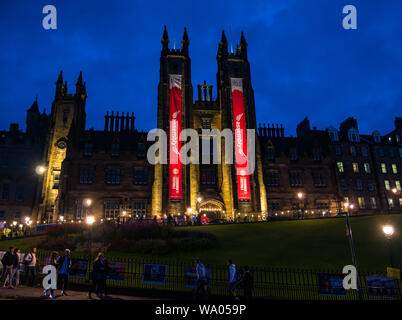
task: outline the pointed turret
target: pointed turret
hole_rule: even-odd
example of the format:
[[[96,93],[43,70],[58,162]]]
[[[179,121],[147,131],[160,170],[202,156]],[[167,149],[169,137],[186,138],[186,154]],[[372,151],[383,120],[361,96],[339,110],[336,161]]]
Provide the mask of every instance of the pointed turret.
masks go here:
[[[63,71],[61,70],[58,78],[56,84],[56,90],[55,97],[58,98],[62,96],[63,96],[63,78]]]
[[[187,31],[185,26],[183,36],[181,44],[182,44],[182,54],[188,56],[189,52],[189,41],[190,43],[188,36]]]
[[[63,93],[63,95],[67,95],[68,92],[67,87],[67,80],[65,80],[64,86],[63,90],[64,88]]]
[[[219,44],[217,57],[219,58],[227,55],[228,53],[228,43],[225,35],[224,30],[222,30],[222,34],[220,43]]]
[[[86,87],[85,83],[83,83],[82,71],[81,70],[76,84],[76,91],[75,95],[84,99],[86,98]]]
[[[248,45],[245,39],[243,31],[241,33],[241,38],[239,48],[239,55],[246,59],[247,59],[247,45]]]
[[[37,96],[36,96],[34,101],[30,108],[29,107],[28,112],[37,113],[39,114],[39,110],[37,100]]]
[[[164,29],[163,36],[161,41],[162,45],[162,55],[167,54],[168,50],[169,39],[168,37],[167,28],[165,24]]]

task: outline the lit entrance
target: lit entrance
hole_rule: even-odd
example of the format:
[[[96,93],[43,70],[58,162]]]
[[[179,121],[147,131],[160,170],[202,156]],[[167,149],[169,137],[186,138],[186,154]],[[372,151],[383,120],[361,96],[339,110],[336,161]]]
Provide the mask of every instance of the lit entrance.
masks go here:
[[[225,218],[223,212],[223,204],[216,200],[210,201],[212,200],[206,201],[201,203],[200,208],[199,210],[201,215],[207,214],[205,215],[211,220],[219,219],[223,219]]]

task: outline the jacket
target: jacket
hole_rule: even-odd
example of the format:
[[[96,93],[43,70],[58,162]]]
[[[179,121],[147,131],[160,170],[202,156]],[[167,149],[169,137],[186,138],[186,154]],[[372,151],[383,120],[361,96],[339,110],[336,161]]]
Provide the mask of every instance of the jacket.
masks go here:
[[[1,262],[2,262],[4,266],[12,266],[14,264],[14,260],[15,260],[14,254],[13,254],[9,251],[7,251],[3,257]]]

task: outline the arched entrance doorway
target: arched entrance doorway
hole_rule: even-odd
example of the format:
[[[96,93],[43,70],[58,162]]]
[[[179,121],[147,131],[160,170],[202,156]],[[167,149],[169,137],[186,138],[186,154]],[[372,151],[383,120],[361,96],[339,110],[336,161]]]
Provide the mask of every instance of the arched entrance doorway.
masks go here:
[[[201,202],[199,210],[200,214],[203,215],[205,214],[210,220],[221,219],[225,219],[224,210],[224,205],[220,201],[213,199],[210,200],[206,200],[202,202]]]

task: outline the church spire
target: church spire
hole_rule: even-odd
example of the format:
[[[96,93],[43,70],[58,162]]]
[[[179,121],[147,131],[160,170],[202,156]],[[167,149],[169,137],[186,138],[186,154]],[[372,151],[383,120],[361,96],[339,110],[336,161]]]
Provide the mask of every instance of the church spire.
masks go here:
[[[81,96],[82,99],[85,99],[86,95],[86,87],[85,83],[83,83],[82,71],[81,70],[76,84],[76,91],[75,95],[77,96]]]
[[[63,96],[64,92],[63,77],[63,71],[61,70],[56,83],[56,90],[55,97],[58,98],[62,96]]]
[[[224,30],[222,30],[221,40],[219,44],[217,57],[219,58],[227,55],[228,53],[228,43],[225,34]]]
[[[187,31],[185,26],[183,36],[181,44],[182,44],[182,53],[187,56],[188,56],[189,52],[189,41],[190,43],[188,36]]]
[[[247,59],[247,45],[248,45],[245,39],[243,31],[241,33],[241,37],[240,41],[239,50],[240,55],[244,58]]]
[[[167,28],[165,24],[164,29],[164,30],[161,42],[162,44],[162,54],[166,54],[168,52],[169,36],[168,38]]]

